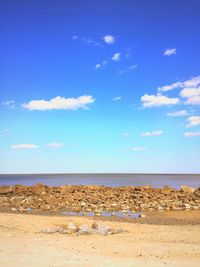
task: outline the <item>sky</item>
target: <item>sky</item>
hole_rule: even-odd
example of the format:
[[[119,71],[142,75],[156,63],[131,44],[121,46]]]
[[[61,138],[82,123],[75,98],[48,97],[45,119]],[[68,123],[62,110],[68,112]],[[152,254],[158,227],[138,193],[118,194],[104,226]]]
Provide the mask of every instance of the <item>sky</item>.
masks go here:
[[[0,173],[65,173],[79,172],[148,173],[200,173],[200,15],[200,0],[161,1],[157,0],[52,0],[8,0],[0,2]]]

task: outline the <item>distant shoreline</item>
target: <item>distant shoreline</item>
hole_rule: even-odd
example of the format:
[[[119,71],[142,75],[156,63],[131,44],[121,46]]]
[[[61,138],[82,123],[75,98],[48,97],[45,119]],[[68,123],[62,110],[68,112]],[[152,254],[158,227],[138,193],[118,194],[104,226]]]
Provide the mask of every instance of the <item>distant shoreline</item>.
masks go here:
[[[95,173],[89,172],[83,173],[79,172],[75,173],[76,172],[56,173],[45,173],[41,172],[43,173],[0,173],[0,176],[7,175],[5,176],[12,175],[200,175],[200,173],[139,173],[141,172],[135,173],[123,173],[107,172],[108,173],[101,172]]]
[[[75,185],[101,185],[113,187],[128,186],[139,186],[150,185],[158,188],[167,185],[178,189],[181,185],[185,184],[189,186],[196,187],[200,186],[200,174],[149,174],[119,173],[97,173],[99,174],[91,173],[73,173],[59,174],[47,173],[45,174],[0,174],[0,185],[8,185],[12,186],[15,184],[20,184],[30,186],[39,183],[47,184],[49,186]]]

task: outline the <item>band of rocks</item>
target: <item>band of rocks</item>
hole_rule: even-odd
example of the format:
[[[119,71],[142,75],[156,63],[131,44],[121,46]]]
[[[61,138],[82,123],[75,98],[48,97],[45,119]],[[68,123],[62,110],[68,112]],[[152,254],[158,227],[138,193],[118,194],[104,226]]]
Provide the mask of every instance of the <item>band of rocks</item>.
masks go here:
[[[1,208],[13,211],[26,211],[30,209],[45,211],[59,211],[92,212],[100,213],[103,211],[115,212],[116,211],[142,211],[167,210],[200,209],[200,188],[195,189],[188,186],[181,186],[180,190],[177,190],[168,186],[164,186],[163,188],[155,188],[151,186],[136,186],[118,187],[92,186],[49,186],[42,184],[38,184],[31,186],[16,185],[14,186],[0,186],[0,208]]]

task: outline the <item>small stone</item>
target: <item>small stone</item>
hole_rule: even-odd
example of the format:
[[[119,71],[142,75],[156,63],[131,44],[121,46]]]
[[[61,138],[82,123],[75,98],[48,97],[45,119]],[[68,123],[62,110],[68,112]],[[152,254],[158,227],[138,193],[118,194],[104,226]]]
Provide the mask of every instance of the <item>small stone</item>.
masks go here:
[[[122,210],[121,212],[125,214],[129,211],[126,210]]]
[[[13,207],[10,209],[13,211],[17,211],[17,209]]]
[[[98,234],[103,235],[113,234],[112,233],[112,231],[107,225],[103,224],[98,224]]]
[[[30,208],[27,208],[27,212],[30,213],[32,212],[32,208],[28,207]]]
[[[101,216],[102,214],[101,215],[101,210],[95,210],[94,214],[95,212],[95,216]]]
[[[93,222],[92,225],[92,229],[98,230],[98,224],[95,222]]]
[[[63,233],[64,229],[63,227],[54,227],[52,228],[46,228],[41,230],[40,233],[50,234],[57,233]]]
[[[78,232],[79,228],[72,222],[70,222],[67,227],[67,232],[68,234],[72,234]]]
[[[145,218],[147,216],[144,214],[139,214],[139,216],[137,217],[141,218]]]
[[[0,189],[0,194],[5,194],[12,193],[13,192],[13,188],[10,186],[1,186]]]
[[[186,209],[190,209],[191,207],[191,205],[186,203],[185,202],[184,206]]]
[[[86,206],[86,202],[83,201],[79,204],[83,207]]]
[[[195,189],[191,187],[184,185],[181,186],[181,191],[185,192],[186,193],[194,193]]]
[[[115,228],[117,229],[112,229],[112,234],[117,234],[122,233],[122,229],[120,228]]]
[[[87,225],[81,225],[79,228],[78,234],[81,235],[90,235],[92,232],[89,226]]]

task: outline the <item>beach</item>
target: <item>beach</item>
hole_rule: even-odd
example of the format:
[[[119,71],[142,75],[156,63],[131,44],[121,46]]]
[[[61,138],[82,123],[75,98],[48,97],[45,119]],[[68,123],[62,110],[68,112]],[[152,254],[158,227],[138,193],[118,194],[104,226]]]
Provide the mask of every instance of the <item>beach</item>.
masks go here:
[[[20,267],[31,266],[29,267],[80,266],[88,267],[97,266],[126,266],[130,267],[135,266],[146,266],[157,267],[155,266],[195,267],[199,266],[200,256],[200,211],[174,211],[172,212],[159,212],[159,216],[152,213],[152,215],[147,214],[147,218],[141,218],[140,222],[116,221],[104,221],[100,218],[95,218],[100,223],[105,223],[111,227],[121,227],[123,232],[115,235],[76,235],[78,234],[67,235],[58,233],[50,234],[40,233],[41,229],[63,225],[67,225],[70,221],[78,225],[85,224],[92,225],[94,218],[78,217],[47,216],[26,214],[0,213],[0,265],[7,267]],[[149,218],[149,221],[142,221],[146,219]],[[153,223],[156,218],[157,224]],[[174,225],[173,218],[176,222]]]
[[[157,267],[155,266],[197,267],[200,260],[200,189],[182,185],[179,190],[167,186],[156,188],[149,186],[108,187],[104,186],[49,186],[42,184],[31,186],[17,185],[0,187],[0,266],[11,267],[22,267],[28,266],[32,267],[81,266],[85,267],[100,266],[125,266],[129,267],[138,266]]]

